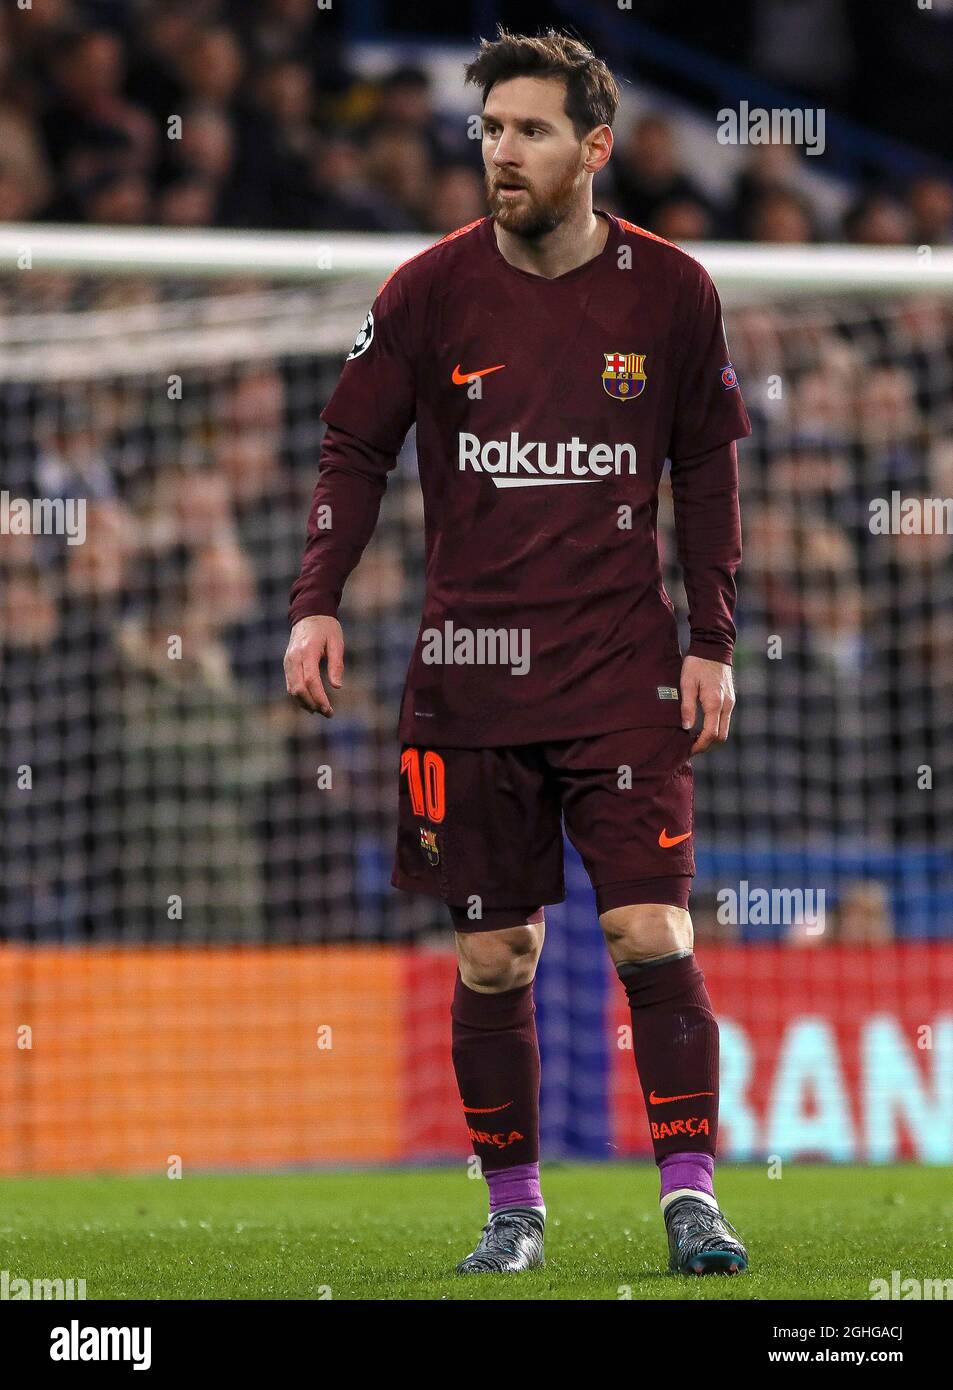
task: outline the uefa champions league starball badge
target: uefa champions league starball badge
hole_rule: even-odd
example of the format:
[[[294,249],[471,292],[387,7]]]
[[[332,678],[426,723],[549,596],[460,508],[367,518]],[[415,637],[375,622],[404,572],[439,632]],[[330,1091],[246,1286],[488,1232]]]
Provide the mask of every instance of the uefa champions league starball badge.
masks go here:
[[[345,360],[348,361],[359,356],[368,349],[373,340],[374,332],[373,312],[369,311],[359,331],[353,347]]]

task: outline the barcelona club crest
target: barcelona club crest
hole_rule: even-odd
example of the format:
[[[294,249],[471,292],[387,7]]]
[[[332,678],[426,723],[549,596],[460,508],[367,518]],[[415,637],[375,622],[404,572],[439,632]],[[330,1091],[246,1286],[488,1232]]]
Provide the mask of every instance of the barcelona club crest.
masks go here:
[[[605,368],[602,374],[602,380],[605,391],[615,399],[628,400],[639,396],[645,388],[647,378],[644,368],[646,354],[624,353],[615,353],[604,353]]]
[[[420,847],[430,865],[436,867],[441,859],[435,830],[420,827]]]

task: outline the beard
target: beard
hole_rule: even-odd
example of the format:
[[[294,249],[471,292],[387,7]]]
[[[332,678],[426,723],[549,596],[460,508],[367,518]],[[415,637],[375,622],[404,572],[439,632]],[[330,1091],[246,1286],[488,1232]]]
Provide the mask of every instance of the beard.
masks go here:
[[[513,181],[526,191],[516,202],[502,197],[497,190],[498,183],[510,181],[505,173],[485,173],[485,190],[491,213],[496,223],[506,231],[530,241],[538,239],[556,229],[570,213],[576,202],[579,190],[578,178],[582,162],[581,156],[578,162],[567,167],[554,186],[548,189],[544,195],[539,194],[522,179],[514,176]]]

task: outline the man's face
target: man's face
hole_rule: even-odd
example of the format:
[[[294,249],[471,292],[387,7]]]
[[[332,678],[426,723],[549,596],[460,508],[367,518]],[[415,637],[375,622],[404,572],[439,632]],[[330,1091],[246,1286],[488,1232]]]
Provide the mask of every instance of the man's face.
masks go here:
[[[502,229],[533,240],[554,230],[562,223],[583,194],[587,173],[584,167],[589,149],[578,140],[564,108],[566,85],[563,79],[521,76],[494,84],[487,97],[483,115],[483,148],[486,193],[491,212]]]

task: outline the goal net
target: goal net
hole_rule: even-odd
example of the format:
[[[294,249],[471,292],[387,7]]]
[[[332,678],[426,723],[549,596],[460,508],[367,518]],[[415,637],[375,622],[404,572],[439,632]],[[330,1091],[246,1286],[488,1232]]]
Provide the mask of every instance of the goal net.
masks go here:
[[[0,1171],[155,1167],[185,1149],[194,1164],[383,1160],[466,1153],[449,1063],[450,936],[443,905],[390,888],[396,813],[397,709],[423,597],[423,527],[412,433],[389,480],[375,537],[344,592],[347,675],[329,724],[291,707],[282,676],[288,594],[298,566],[323,433],[319,415],[379,283],[416,247],[401,239],[135,235],[17,231],[0,239],[0,922],[0,1016],[21,1042],[0,1066]],[[910,254],[698,248],[723,294],[731,349],[755,431],[740,447],[745,557],[739,580],[735,673],[739,699],[728,743],[696,761],[695,931],[714,997],[728,1001],[727,1056],[810,1015],[820,971],[832,1016],[853,999],[858,1030],[876,1009],[876,961],[904,960],[896,1006],[903,1030],[932,1023],[953,950],[953,419],[953,274],[942,252],[927,266]],[[631,1123],[634,1072],[584,870],[567,844],[567,904],[547,909],[548,939],[536,994],[544,1059],[544,1144],[550,1154],[645,1151]],[[868,1152],[819,1138],[811,1112],[808,1140],[728,1120],[729,1152],[749,1158],[769,1144],[841,1158]],[[678,611],[685,614],[666,482],[659,516],[664,577]],[[899,1131],[883,1153],[921,1151]]]

